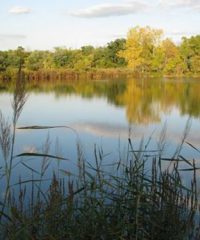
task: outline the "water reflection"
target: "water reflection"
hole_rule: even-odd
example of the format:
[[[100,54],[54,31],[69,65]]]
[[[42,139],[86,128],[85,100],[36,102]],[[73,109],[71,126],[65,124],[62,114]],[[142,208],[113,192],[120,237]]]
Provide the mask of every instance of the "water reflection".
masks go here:
[[[163,79],[127,79],[125,80],[91,81],[90,80],[68,81],[63,82],[61,81],[31,81],[28,86],[29,91],[36,93],[45,93],[54,92],[57,99],[58,99],[62,96],[77,95],[87,99],[98,98],[102,98],[106,99],[108,103],[112,104],[117,107],[125,107],[127,119],[129,123],[146,124],[155,123],[161,121],[162,114],[170,113],[174,109],[178,109],[181,115],[187,115],[198,119],[200,115],[200,81],[196,80],[190,80],[184,79],[180,80],[174,79],[169,80]],[[12,91],[13,87],[12,84],[5,85],[5,83],[0,83],[0,91],[3,92]]]
[[[47,115],[41,119],[36,120],[41,116],[36,116],[35,121],[39,124],[46,124],[50,122],[57,125],[56,121],[51,121],[52,118],[60,119],[61,117],[65,120],[65,115],[70,112],[67,120],[78,129],[86,128],[97,133],[99,128],[104,136],[115,135],[127,136],[127,125],[124,126],[124,121],[127,121],[127,124],[136,125],[163,124],[169,115],[176,122],[179,116],[179,121],[184,122],[183,116],[187,117],[192,117],[198,120],[200,115],[200,79],[134,79],[103,80],[98,81],[90,80],[84,80],[62,81],[58,80],[40,81],[30,81],[28,85],[28,89],[31,93],[31,101],[28,106],[29,118],[34,118],[31,114],[37,107],[39,111],[46,111]],[[5,82],[0,82],[0,94],[1,92],[0,105],[1,109],[8,112],[10,100],[10,96],[7,92],[12,93],[14,87],[12,82],[5,84]],[[122,119],[124,114],[115,114],[115,118],[113,111],[117,112],[117,109],[125,111],[126,119]],[[62,103],[58,107],[55,103],[56,99]],[[54,99],[48,94],[56,94]],[[58,115],[63,111],[62,116]],[[62,99],[67,96],[66,100]],[[83,102],[81,99],[85,99]]]
[[[69,126],[77,131],[82,142],[87,161],[94,161],[93,151],[94,147],[94,143],[101,144],[106,154],[111,152],[114,154],[109,156],[109,160],[118,159],[118,142],[119,138],[123,145],[127,147],[127,139],[131,132],[135,149],[139,148],[140,141],[144,136],[144,144],[148,143],[148,138],[152,136],[152,140],[149,149],[156,149],[156,145],[159,141],[160,133],[165,122],[167,122],[166,151],[167,156],[172,155],[176,147],[181,141],[186,123],[189,117],[192,121],[192,127],[187,140],[198,147],[200,140],[198,133],[200,126],[199,118],[200,114],[200,81],[196,80],[178,79],[131,79],[97,81],[85,80],[61,81],[57,80],[53,81],[31,81],[28,85],[29,97],[18,123],[18,126],[39,125],[54,125]],[[24,151],[31,152],[42,151],[41,147],[45,140],[49,131],[52,144],[51,154],[54,154],[54,146],[58,137],[62,150],[63,156],[71,160],[68,164],[66,168],[73,168],[77,157],[77,140],[76,136],[73,132],[66,129],[51,129],[53,130],[37,131],[17,130],[15,150],[16,154],[20,153]],[[14,86],[12,82],[8,83],[0,82],[0,110],[8,117],[12,118],[12,110],[10,106]],[[199,159],[199,155],[195,155],[191,148],[188,146],[184,149],[185,157]],[[40,161],[34,161],[30,160],[29,162],[34,169],[39,169],[41,164]],[[20,171],[25,173],[22,165],[20,169],[16,171],[16,177]]]

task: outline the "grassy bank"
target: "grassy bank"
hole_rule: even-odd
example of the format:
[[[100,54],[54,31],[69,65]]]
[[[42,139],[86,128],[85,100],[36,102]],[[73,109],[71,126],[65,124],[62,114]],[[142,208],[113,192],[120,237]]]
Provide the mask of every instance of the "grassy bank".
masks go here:
[[[199,74],[185,73],[187,74],[165,74],[161,72],[160,73],[156,72],[143,72],[145,73],[135,71],[129,68],[122,67],[124,68],[109,68],[91,69],[84,70],[62,69],[55,69],[32,71],[25,70],[25,73],[27,80],[32,81],[42,81],[47,80],[51,81],[74,80],[83,80],[87,79],[92,80],[118,79],[126,79],[131,77],[134,78],[156,78],[160,77],[173,78],[185,78],[183,77],[199,78],[200,76]],[[16,69],[12,69],[0,74],[0,80],[3,81],[7,81],[5,82],[11,81],[16,74],[18,70]]]
[[[130,76],[135,76],[139,75],[130,69],[124,68],[111,68],[109,69],[92,69],[84,70],[62,69],[52,69],[46,70],[30,71],[26,70],[25,72],[27,80],[33,81],[54,80],[54,81],[59,80],[76,80],[83,79],[83,80],[87,79],[94,80],[105,79],[109,79],[124,78]],[[1,80],[9,81],[9,80],[13,79],[13,75],[14,77],[18,71],[14,69],[9,71],[8,71],[0,75]]]

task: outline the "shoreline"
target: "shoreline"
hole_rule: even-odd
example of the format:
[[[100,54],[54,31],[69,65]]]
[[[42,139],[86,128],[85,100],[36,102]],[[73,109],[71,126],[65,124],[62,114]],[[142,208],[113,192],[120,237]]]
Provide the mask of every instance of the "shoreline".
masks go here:
[[[156,73],[149,72],[143,73],[135,72],[135,71],[129,68],[101,68],[97,69],[81,70],[80,71],[72,69],[44,69],[36,71],[29,71],[25,69],[24,72],[27,79],[31,81],[34,80],[34,81],[47,80],[78,80],[85,79],[96,80],[100,80],[108,78],[108,79],[129,78],[131,77],[136,78],[184,78],[188,77],[193,78],[200,78],[200,74],[194,74],[190,73],[182,74],[176,75],[178,74],[174,74],[168,75],[170,74]],[[16,69],[11,69],[3,73],[0,73],[0,80],[6,80],[4,81],[10,80],[15,76],[18,70]]]

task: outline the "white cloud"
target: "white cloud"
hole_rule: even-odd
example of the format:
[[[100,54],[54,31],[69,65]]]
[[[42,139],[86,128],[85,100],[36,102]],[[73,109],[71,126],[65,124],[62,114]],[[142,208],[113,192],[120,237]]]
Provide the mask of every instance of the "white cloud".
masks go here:
[[[116,4],[108,3],[92,6],[88,8],[84,9],[76,10],[78,11],[71,12],[71,15],[78,17],[89,18],[101,17],[118,16],[131,14],[138,13],[148,8],[149,7],[147,4],[139,2],[140,1],[128,1],[130,2],[125,2],[120,4]]]
[[[21,40],[26,38],[26,35],[18,34],[0,34],[0,41],[15,40]]]
[[[120,34],[121,33],[117,34],[119,33],[112,34],[108,34],[108,37],[111,38],[117,39],[118,38],[126,38],[127,34],[127,32],[122,33]]]
[[[196,32],[186,31],[170,31],[165,33],[168,35],[175,36],[185,36],[198,34]]]
[[[85,122],[81,123],[76,123],[71,126],[73,128],[77,130],[75,131],[82,131],[98,136],[114,137],[118,137],[127,139],[129,133],[127,127],[120,125],[112,125],[105,123],[96,123],[88,122]]]
[[[16,7],[12,7],[9,11],[9,13],[14,14],[26,14],[31,13],[31,9],[26,7],[22,7],[14,6]]]
[[[200,0],[160,0],[160,5],[168,7],[183,7],[195,9],[195,8],[199,8],[200,6]]]

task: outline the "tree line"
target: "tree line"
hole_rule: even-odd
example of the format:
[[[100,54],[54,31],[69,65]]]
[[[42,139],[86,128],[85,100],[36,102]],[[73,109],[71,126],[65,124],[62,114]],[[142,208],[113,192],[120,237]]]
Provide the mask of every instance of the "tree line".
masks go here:
[[[84,46],[79,49],[70,49],[62,47],[57,47],[52,51],[43,51],[39,50],[31,51],[26,50],[22,47],[19,47],[15,50],[0,51],[0,72],[5,72],[18,68],[19,64],[22,63],[25,70],[30,71],[65,69],[70,69],[78,71],[82,70],[85,71],[92,69],[123,68],[132,70],[141,73],[157,73],[177,75],[190,73],[195,74],[200,74],[200,35],[189,37],[183,37],[180,43],[176,44],[169,38],[164,39],[162,30],[152,28],[147,26],[143,28],[138,26],[129,30],[126,39],[117,39],[108,43],[107,45],[102,47]]]

